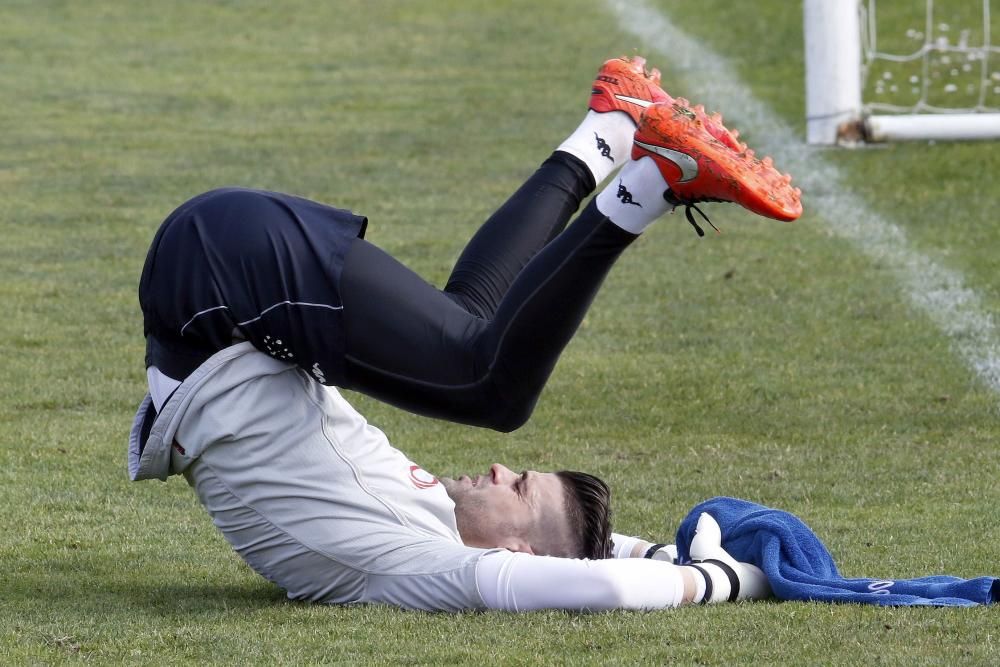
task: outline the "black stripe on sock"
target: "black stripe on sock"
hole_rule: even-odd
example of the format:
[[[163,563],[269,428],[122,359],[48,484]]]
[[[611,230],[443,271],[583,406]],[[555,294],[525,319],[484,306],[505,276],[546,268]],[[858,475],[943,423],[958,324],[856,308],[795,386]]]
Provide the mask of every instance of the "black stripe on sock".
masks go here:
[[[737,599],[740,589],[740,584],[739,579],[734,569],[728,564],[722,561],[714,559],[707,559],[699,562],[712,564],[722,569],[729,579],[731,587],[731,591],[727,601],[733,602]]]
[[[652,545],[645,553],[646,554],[642,557],[647,559],[651,559],[657,551],[668,545],[665,543],[661,543]]]
[[[707,604],[711,599],[713,591],[713,586],[711,577],[707,571],[696,564],[691,563],[690,566],[697,570],[703,575],[705,582],[705,592],[700,604]]]

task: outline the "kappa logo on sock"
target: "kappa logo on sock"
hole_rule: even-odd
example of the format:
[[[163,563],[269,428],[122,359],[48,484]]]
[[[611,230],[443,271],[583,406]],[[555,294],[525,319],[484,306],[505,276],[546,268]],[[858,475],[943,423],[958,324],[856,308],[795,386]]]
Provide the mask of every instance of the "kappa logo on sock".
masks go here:
[[[641,203],[634,201],[631,193],[626,189],[621,180],[620,180],[616,196],[620,199],[623,204],[628,204],[637,206],[641,208],[642,207]]]
[[[607,158],[613,162],[614,160],[611,154],[611,149],[609,144],[601,137],[595,132],[596,144],[597,149],[603,157]]]

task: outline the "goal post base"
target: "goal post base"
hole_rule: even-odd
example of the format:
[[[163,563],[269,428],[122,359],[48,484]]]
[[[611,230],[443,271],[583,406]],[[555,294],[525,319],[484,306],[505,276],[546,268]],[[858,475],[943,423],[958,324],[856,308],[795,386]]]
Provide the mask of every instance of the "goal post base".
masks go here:
[[[863,127],[861,133],[865,142],[940,140],[944,141],[961,140],[988,140],[1000,138],[1000,113],[964,113],[958,114],[870,115],[862,121]]]

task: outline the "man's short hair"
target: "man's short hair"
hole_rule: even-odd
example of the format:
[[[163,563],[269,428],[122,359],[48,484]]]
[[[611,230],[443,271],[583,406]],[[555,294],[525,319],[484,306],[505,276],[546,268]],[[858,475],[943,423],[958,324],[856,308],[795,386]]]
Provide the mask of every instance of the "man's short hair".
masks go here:
[[[566,507],[571,531],[577,537],[575,551],[570,557],[594,559],[610,558],[612,554],[610,495],[610,489],[604,481],[592,475],[580,472],[563,470],[555,473],[561,480],[566,492]]]

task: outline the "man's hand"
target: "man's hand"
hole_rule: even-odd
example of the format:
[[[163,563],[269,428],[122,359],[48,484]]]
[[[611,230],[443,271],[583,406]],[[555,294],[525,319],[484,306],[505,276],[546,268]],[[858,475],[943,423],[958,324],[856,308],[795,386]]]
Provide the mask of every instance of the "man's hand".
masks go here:
[[[691,561],[710,576],[712,585],[711,593],[707,602],[767,599],[771,595],[771,590],[765,574],[753,564],[737,562],[721,545],[722,539],[720,526],[715,519],[706,513],[701,513],[696,528],[696,533],[690,545]]]

